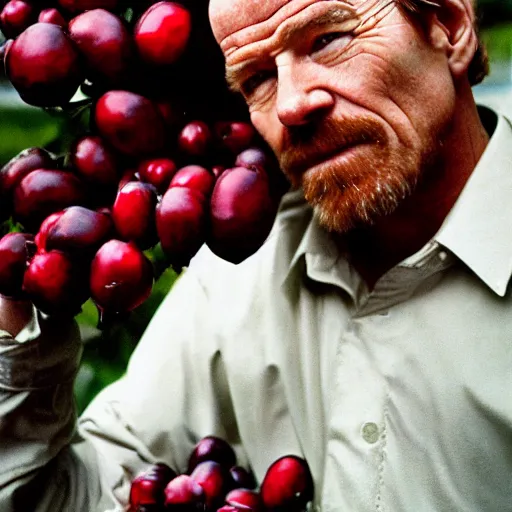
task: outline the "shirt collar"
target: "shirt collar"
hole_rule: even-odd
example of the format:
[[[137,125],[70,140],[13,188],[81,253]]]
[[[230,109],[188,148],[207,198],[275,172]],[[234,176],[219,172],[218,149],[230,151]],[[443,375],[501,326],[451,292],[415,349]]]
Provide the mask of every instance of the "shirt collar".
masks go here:
[[[504,296],[512,271],[512,238],[509,234],[512,216],[512,203],[510,199],[512,188],[512,154],[509,149],[512,144],[512,126],[507,119],[487,109],[482,109],[485,119],[497,118],[497,125],[483,154],[455,204],[434,239],[439,244],[444,246],[461,260],[498,295]],[[307,227],[292,257],[283,283],[287,281],[288,277],[301,261],[305,260],[307,275],[313,279],[338,285],[352,294],[355,278],[354,273],[347,262],[340,267],[340,257],[339,250],[327,232],[320,227],[300,191],[290,192],[295,208],[299,204],[310,217]]]
[[[497,115],[497,125],[485,150],[455,204],[435,237],[436,241],[451,251],[461,260],[490,288],[500,296],[504,296],[512,271],[512,238],[511,234],[512,204],[511,198],[512,186],[512,127],[509,121],[501,115]],[[492,112],[486,109],[481,112],[488,118]]]

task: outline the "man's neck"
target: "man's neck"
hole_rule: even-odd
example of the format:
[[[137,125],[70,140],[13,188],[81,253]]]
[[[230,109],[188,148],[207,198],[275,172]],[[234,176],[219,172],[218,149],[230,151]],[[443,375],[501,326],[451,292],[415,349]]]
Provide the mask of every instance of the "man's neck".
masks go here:
[[[488,136],[481,122],[471,95],[471,101],[461,98],[462,106],[458,109],[452,125],[454,128],[446,138],[441,156],[434,172],[420,182],[412,196],[407,199],[389,216],[384,217],[372,226],[353,230],[344,237],[344,244],[349,252],[352,263],[371,289],[378,279],[391,268],[423,247],[437,232],[456,201],[476,165],[488,142]]]

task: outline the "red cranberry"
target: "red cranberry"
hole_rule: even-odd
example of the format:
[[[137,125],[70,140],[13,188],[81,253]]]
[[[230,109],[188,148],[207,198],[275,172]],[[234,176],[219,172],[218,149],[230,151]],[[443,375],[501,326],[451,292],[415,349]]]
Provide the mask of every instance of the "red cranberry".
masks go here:
[[[9,297],[19,297],[21,293],[24,275],[28,263],[29,253],[27,246],[27,241],[33,241],[33,236],[29,234],[13,232],[7,234],[0,239],[0,294]]]
[[[26,271],[24,276],[23,289],[35,306],[46,314],[75,316],[80,310],[80,306],[89,298],[88,283],[88,266],[80,264],[77,260],[73,260],[70,256],[58,251],[36,253]]]
[[[46,242],[48,234],[50,230],[57,221],[63,214],[64,210],[59,211],[51,214],[43,220],[35,237],[35,242],[38,252],[44,252],[46,249]]]
[[[2,218],[10,216],[12,208],[13,192],[15,188],[21,181],[26,176],[33,170],[41,168],[47,168],[53,166],[53,160],[48,152],[41,148],[33,147],[23,151],[4,165],[0,171],[0,191]]]
[[[211,196],[215,180],[214,176],[204,167],[196,165],[188,165],[178,170],[172,179],[169,186],[172,187],[184,187],[193,189],[207,197]]]
[[[191,31],[191,20],[190,13],[182,5],[172,2],[162,1],[153,5],[141,16],[134,29],[134,38],[139,54],[144,61],[157,66],[166,66],[176,61],[182,54],[186,47]]]
[[[307,462],[299,457],[290,455],[282,457],[274,462],[268,469],[261,485],[260,493],[265,507],[270,511],[282,511],[299,512],[304,510],[307,503],[313,499],[313,480]]]
[[[157,194],[155,189],[152,185],[141,182],[134,181],[126,184],[118,193],[115,201],[112,207],[112,218],[117,232],[123,240],[133,242],[142,249],[146,249],[155,245],[158,241],[156,230],[155,215],[155,209],[157,202]]]
[[[106,143],[101,137],[92,135],[85,135],[76,140],[70,152],[70,157],[74,170],[88,183],[102,187],[112,187],[118,184],[119,177],[119,166],[118,159],[115,153]]]
[[[270,195],[268,180],[265,173],[251,170],[241,167],[225,170],[216,182],[212,195],[210,204],[211,224],[211,235],[208,241],[208,245],[212,251],[222,258],[235,263],[239,263],[252,254],[261,246],[269,233],[275,217],[276,205]]]
[[[158,464],[151,467],[136,477],[132,482],[130,492],[130,504],[131,508],[137,510],[141,507],[149,505],[163,506],[164,502],[164,490],[166,486],[176,475],[169,467],[164,464]]]
[[[77,13],[91,10],[96,9],[105,9],[110,11],[115,10],[120,2],[117,0],[58,0],[59,5],[67,11],[73,13]]]
[[[237,488],[232,490],[226,495],[225,500],[226,504],[237,507],[239,507],[250,512],[263,512],[263,504],[259,493],[249,489],[241,488]]]
[[[164,492],[165,496],[164,503],[167,510],[171,510],[177,512],[203,512],[205,509],[205,501],[206,497],[203,489],[200,484],[195,481],[188,475],[179,475],[170,481],[167,485]]]
[[[147,299],[151,292],[153,281],[152,265],[146,257],[134,244],[111,239],[99,249],[92,261],[90,283],[91,296],[100,309],[117,313],[130,311],[138,306]]]
[[[83,204],[85,200],[85,193],[83,185],[77,177],[69,172],[58,170],[36,169],[23,178],[14,191],[14,217],[25,226],[31,232],[36,232],[44,219],[49,215],[70,206]]]
[[[214,129],[218,139],[220,140],[221,145],[233,153],[236,154],[247,148],[252,141],[255,135],[255,130],[250,123],[234,121],[223,121],[216,123]]]
[[[259,148],[248,148],[238,154],[235,162],[235,166],[245,167],[249,169],[256,170],[265,170],[269,167],[270,163],[270,159],[264,151]]]
[[[161,150],[165,143],[165,128],[164,121],[156,105],[149,99],[132,92],[119,90],[110,90],[98,99],[94,113],[95,122],[98,130],[113,147],[126,154],[133,156],[141,156]]]
[[[86,257],[93,254],[111,237],[112,233],[113,224],[110,216],[106,214],[97,212],[80,206],[72,206],[57,214],[58,218],[53,222],[46,235],[45,248],[47,250],[55,249],[72,253],[80,257]]]
[[[195,156],[201,156],[205,155],[210,145],[212,137],[210,130],[207,124],[201,121],[192,121],[185,126],[181,131],[178,137],[178,144],[181,150],[190,155]]]
[[[207,205],[203,196],[194,190],[180,187],[171,187],[166,192],[156,210],[156,218],[157,230],[163,251],[168,255],[174,266],[181,270],[181,266],[186,266],[204,242],[206,234],[207,212]]]
[[[195,467],[200,463],[208,460],[217,462],[229,469],[236,464],[236,455],[233,449],[229,443],[223,439],[215,436],[205,436],[194,447],[190,455],[188,463],[188,473],[192,472]]]
[[[232,484],[228,470],[222,465],[214,461],[209,460],[199,463],[194,469],[190,476],[195,481],[201,485],[205,494],[205,499],[206,507],[210,510],[215,510],[222,505],[225,495],[229,491]]]
[[[32,4],[23,0],[9,0],[4,6],[0,13],[0,27],[6,38],[15,38],[31,25],[35,20],[35,15],[34,8]]]
[[[233,481],[236,487],[242,488],[253,489],[256,487],[256,482],[253,474],[246,469],[240,466],[236,465],[230,468],[230,473]]]
[[[94,9],[78,15],[69,22],[69,35],[85,58],[88,69],[88,77],[92,79],[106,77],[111,84],[119,83],[125,77],[129,68],[132,56],[132,41],[129,31],[119,17],[103,9]]]
[[[45,23],[50,23],[58,25],[65,29],[67,28],[67,22],[59,10],[55,8],[47,8],[40,11],[37,21]]]
[[[141,181],[149,183],[155,187],[160,194],[165,193],[170,183],[172,178],[176,172],[177,168],[173,160],[166,158],[158,158],[144,161],[139,164],[138,171]]]
[[[35,23],[18,36],[12,44],[5,58],[5,67],[7,76],[23,100],[29,104],[43,107],[64,105],[71,99],[83,79],[83,74],[81,66],[81,58],[75,45],[68,37],[60,26],[48,23]]]

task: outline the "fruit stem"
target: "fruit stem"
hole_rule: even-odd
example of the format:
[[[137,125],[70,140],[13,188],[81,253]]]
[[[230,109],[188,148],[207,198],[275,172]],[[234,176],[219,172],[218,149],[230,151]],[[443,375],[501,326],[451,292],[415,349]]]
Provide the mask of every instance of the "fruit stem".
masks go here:
[[[117,324],[121,323],[130,313],[119,312],[107,311],[98,306],[96,306],[98,310],[98,319],[97,328],[102,331],[113,328]]]

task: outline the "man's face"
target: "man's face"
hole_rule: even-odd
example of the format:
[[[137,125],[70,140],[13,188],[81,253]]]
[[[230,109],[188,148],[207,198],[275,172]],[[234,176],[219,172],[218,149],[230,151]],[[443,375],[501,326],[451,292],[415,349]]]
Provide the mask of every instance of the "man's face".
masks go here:
[[[393,1],[383,0],[211,0],[210,15],[213,30],[225,56],[227,77],[233,88],[243,94],[250,109],[252,122],[276,154],[284,172],[294,186],[302,186],[307,200],[313,205],[321,223],[330,230],[343,232],[359,224],[371,224],[381,216],[392,212],[412,191],[420,176],[438,157],[442,143],[440,136],[448,130],[455,103],[454,85],[444,50],[435,48],[423,31],[406,17]]]

